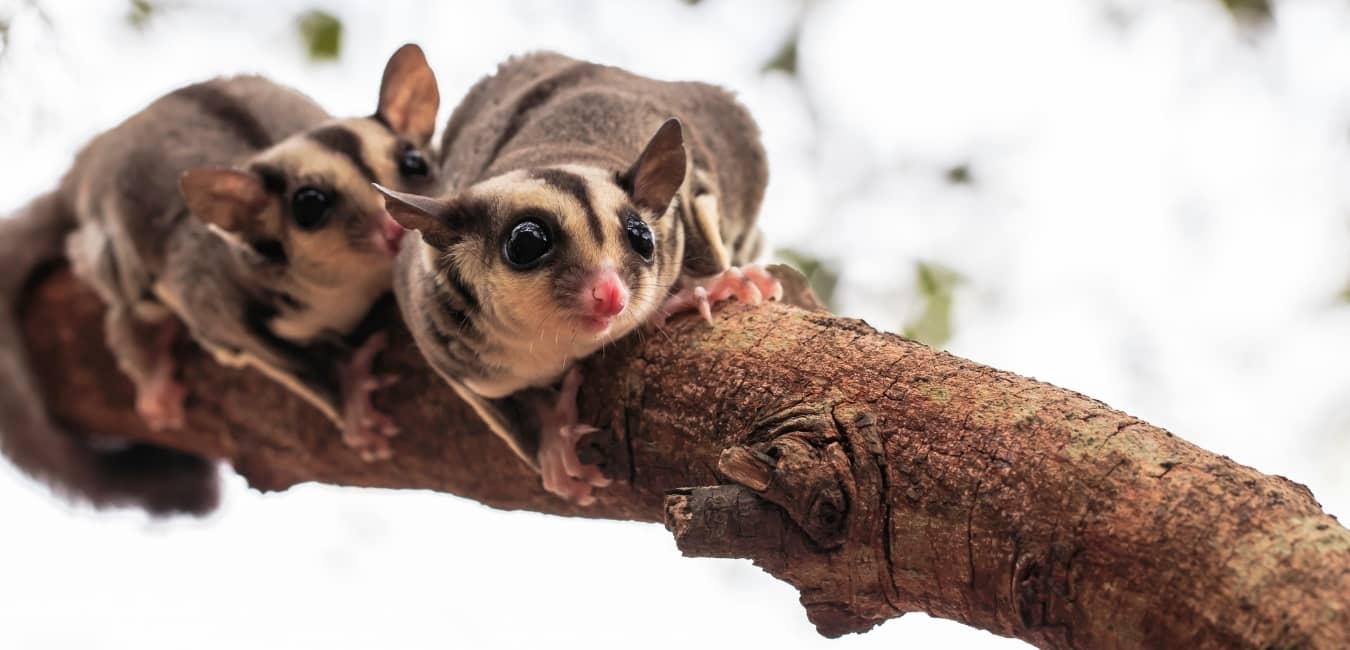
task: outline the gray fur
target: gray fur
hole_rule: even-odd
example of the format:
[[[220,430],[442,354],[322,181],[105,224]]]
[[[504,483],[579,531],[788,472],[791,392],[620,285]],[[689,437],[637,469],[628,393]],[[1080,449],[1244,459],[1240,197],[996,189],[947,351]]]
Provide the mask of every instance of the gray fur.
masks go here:
[[[260,348],[264,357],[269,346],[249,343],[258,338],[245,328],[242,310],[252,296],[263,294],[267,284],[221,240],[188,214],[177,186],[179,175],[188,168],[231,164],[282,138],[327,119],[328,115],[305,95],[255,76],[211,80],[168,94],[85,146],[55,192],[40,197],[15,216],[0,223],[0,242],[10,269],[0,295],[7,310],[0,322],[0,442],[14,464],[68,496],[100,506],[137,505],[157,513],[210,511],[219,499],[213,462],[159,447],[136,444],[116,449],[96,448],[83,433],[63,430],[51,420],[25,354],[15,314],[24,283],[41,264],[60,261],[64,248],[81,274],[109,305],[106,334],[125,370],[133,371],[135,350],[126,343],[139,316],[171,317],[167,308],[155,300],[155,283],[184,287],[186,313],[181,314],[196,339],[207,344]],[[271,356],[283,366],[296,364],[277,354]]]
[[[692,242],[686,246],[684,264],[690,275],[705,276],[724,270],[705,248],[726,242],[732,265],[753,259],[747,246],[734,244],[758,239],[755,223],[767,182],[767,164],[756,123],[727,90],[700,82],[666,82],[643,77],[618,68],[580,61],[552,52],[538,52],[510,59],[472,88],[454,112],[444,132],[441,145],[442,165],[449,190],[458,190],[510,170],[574,163],[592,164],[622,172],[636,158],[657,126],[672,116],[680,119],[684,127],[684,139],[694,172],[686,179],[683,197],[712,193],[719,202],[722,242]],[[688,224],[690,200],[682,201],[682,214]]]
[[[56,191],[34,203],[0,243],[24,255],[58,257],[61,237],[75,274],[97,291],[107,306],[103,333],[122,370],[138,386],[137,410],[156,426],[181,426],[183,390],[173,380],[172,347],[180,320],[192,338],[224,364],[253,366],[310,402],[342,429],[343,439],[370,460],[389,457],[388,437],[397,427],[370,404],[369,358],[382,339],[371,339],[353,356],[347,346],[373,302],[390,289],[392,260],[400,230],[388,220],[372,180],[401,189],[434,191],[440,186],[434,169],[400,164],[413,154],[425,155],[439,101],[434,75],[417,45],[399,47],[386,65],[376,116],[335,120],[304,94],[252,75],[217,79],[175,90],[96,138],[81,150]],[[85,453],[47,420],[14,323],[0,323],[0,374],[14,381],[0,388],[0,421],[12,435],[4,445],[27,470],[100,503],[140,502],[155,511],[154,495],[99,484],[102,459]],[[214,486],[209,497],[177,509],[199,512],[214,503]],[[27,278],[36,262],[24,258],[18,270]],[[13,287],[1,287],[12,306],[19,295]]]
[[[697,82],[665,82],[551,53],[536,53],[508,60],[492,75],[477,83],[455,110],[442,136],[441,167],[452,197],[488,180],[522,170],[580,206],[587,226],[568,229],[561,237],[574,241],[584,237],[595,246],[627,247],[617,214],[598,214],[592,204],[589,182],[558,167],[580,165],[609,172],[608,182],[622,186],[655,132],[672,117],[679,119],[688,164],[674,202],[677,219],[653,213],[645,217],[657,233],[656,260],[620,269],[627,287],[645,283],[672,282],[680,275],[706,277],[747,260],[757,249],[756,219],[767,181],[767,167],[756,124],[728,91]],[[446,204],[426,230],[436,238],[437,261],[426,261],[427,248],[405,243],[396,269],[395,290],[408,325],[428,361],[524,460],[537,468],[539,412],[552,398],[552,391],[535,383],[503,398],[486,398],[467,387],[524,375],[511,367],[489,367],[484,361],[507,337],[527,338],[533,333],[512,331],[494,322],[494,303],[520,299],[512,296],[484,296],[481,302],[470,299],[479,286],[473,277],[460,289],[450,251],[454,237],[478,237],[488,243],[485,254],[495,255],[500,246],[494,238],[513,217],[497,213],[489,196],[486,207],[465,206],[463,198]],[[555,259],[548,271],[559,303],[594,269]],[[713,197],[718,219],[711,233],[694,212],[695,197]]]
[[[217,354],[234,355],[245,352],[280,370],[298,374],[305,364],[248,326],[244,313],[250,302],[266,301],[268,296],[288,291],[283,273],[260,271],[258,261],[214,234],[188,212],[176,183],[188,169],[235,164],[258,152],[258,144],[272,144],[296,132],[317,126],[331,116],[304,94],[255,76],[211,80],[169,94],[85,146],[61,184],[59,194],[73,198],[80,226],[68,249],[80,276],[96,288],[109,306],[106,328],[125,371],[135,377],[141,372],[135,350],[117,342],[148,314],[175,312],[198,341]],[[201,96],[214,96],[233,105],[228,110],[205,110]],[[157,285],[176,295],[181,305],[157,304]],[[241,115],[252,124],[243,128],[229,117]],[[258,128],[271,141],[259,142]]]

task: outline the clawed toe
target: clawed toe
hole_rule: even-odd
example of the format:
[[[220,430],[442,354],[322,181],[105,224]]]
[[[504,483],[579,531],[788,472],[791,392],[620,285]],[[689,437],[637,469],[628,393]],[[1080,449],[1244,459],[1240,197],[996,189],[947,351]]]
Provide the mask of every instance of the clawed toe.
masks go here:
[[[342,438],[344,443],[355,450],[367,461],[386,460],[392,457],[392,449],[388,440],[402,431],[391,419],[373,410],[373,406],[366,406],[370,411],[360,415],[350,413],[354,406],[348,405],[350,417],[359,418],[359,422],[350,420],[345,426]]]
[[[742,298],[738,293],[738,299],[746,300],[751,304],[760,304],[765,300],[781,300],[783,293],[782,284],[768,272],[762,265],[752,265],[742,268],[741,272],[744,282],[746,297]]]
[[[388,438],[398,434],[401,430],[394,421],[375,407],[371,399],[373,393],[398,381],[397,375],[375,375],[372,370],[375,358],[387,343],[384,333],[377,333],[369,338],[352,356],[343,373],[343,442],[356,451],[365,462],[388,460],[393,454]]]
[[[668,299],[653,319],[656,325],[661,326],[669,316],[692,309],[698,311],[705,321],[713,324],[712,311],[713,305],[734,298],[748,305],[760,305],[766,300],[781,300],[783,293],[781,284],[762,266],[755,265],[744,267],[732,267],[717,275],[700,281],[677,292]]]
[[[543,427],[541,431],[538,461],[543,486],[547,491],[569,501],[585,506],[594,502],[593,489],[608,486],[613,482],[605,477],[598,466],[583,463],[577,455],[577,443],[585,435],[599,431],[597,427],[577,422],[576,398],[583,376],[574,366],[565,374],[556,400],[542,415]]]
[[[598,428],[584,424],[574,424],[572,425],[566,425],[560,428],[560,432],[564,439],[573,445],[580,440],[580,438],[588,434],[600,431]]]
[[[361,385],[361,389],[370,392],[375,392],[381,389],[389,387],[399,382],[401,378],[397,375],[389,374],[390,375],[373,376],[364,380]]]
[[[185,411],[186,389],[180,384],[171,380],[161,380],[138,392],[136,404],[137,412],[153,431],[181,429],[185,423]]]
[[[365,462],[370,463],[386,461],[392,458],[392,449],[386,444],[382,446],[370,446],[358,448],[358,453],[361,459]]]
[[[595,501],[592,491],[596,487],[603,487],[609,484],[607,479],[603,480],[590,480],[572,476],[572,471],[564,466],[568,464],[565,454],[541,458],[541,473],[543,487],[549,492],[564,499],[583,505],[589,505]],[[584,466],[580,473],[585,473]],[[598,469],[591,467],[597,473]]]
[[[780,301],[783,296],[783,288],[781,282],[760,265],[752,265],[744,268],[744,273],[756,286],[762,295],[773,301]]]

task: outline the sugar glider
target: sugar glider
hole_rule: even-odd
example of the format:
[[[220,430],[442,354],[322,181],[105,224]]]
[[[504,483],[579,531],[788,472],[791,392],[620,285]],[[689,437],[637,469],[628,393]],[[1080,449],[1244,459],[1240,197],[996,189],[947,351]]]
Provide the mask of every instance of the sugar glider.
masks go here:
[[[542,478],[547,490],[586,504],[594,488],[609,484],[598,468],[580,463],[576,453],[576,439],[593,428],[577,423],[575,400],[581,378],[572,364],[639,327],[683,309],[697,309],[711,321],[710,304],[733,296],[752,303],[781,296],[781,286],[760,267],[740,267],[758,253],[760,238],[755,223],[768,176],[757,127],[745,109],[726,90],[702,83],[659,81],[552,53],[536,53],[507,61],[472,88],[452,116],[444,132],[440,162],[447,192],[433,197],[386,189],[391,216],[418,234],[405,241],[395,270],[395,294],[418,346],[434,368]]]
[[[389,216],[372,182],[417,192],[436,192],[441,182],[429,148],[440,100],[435,78],[418,46],[399,48],[386,66],[374,115],[336,120],[305,95],[257,76],[221,78],[177,89],[93,140],[79,154],[57,189],[27,207],[8,230],[40,232],[47,248],[65,228],[65,251],[76,274],[97,291],[107,305],[104,334],[123,371],[136,386],[136,409],[152,427],[182,427],[185,391],[177,382],[171,349],[182,330],[223,363],[255,367],[305,398],[341,428],[344,440],[368,459],[387,458],[394,424],[371,406],[368,394],[382,382],[370,376],[369,362],[384,339],[376,335],[354,350],[346,338],[391,284],[391,268],[403,231]],[[19,466],[96,503],[146,502],[145,486],[121,488],[117,482],[147,470],[115,463],[119,449],[94,449],[52,424],[45,414],[12,322],[0,348],[0,370],[11,383],[0,403],[5,449]],[[26,244],[8,237],[0,244],[13,250]]]

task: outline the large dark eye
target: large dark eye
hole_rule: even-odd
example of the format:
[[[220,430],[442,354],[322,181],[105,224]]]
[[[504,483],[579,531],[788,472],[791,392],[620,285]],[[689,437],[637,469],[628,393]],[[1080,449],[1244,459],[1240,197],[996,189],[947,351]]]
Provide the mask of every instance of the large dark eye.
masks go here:
[[[406,177],[422,177],[428,175],[430,171],[430,167],[427,160],[420,151],[413,147],[409,146],[401,154],[398,161],[400,173]]]
[[[309,230],[317,229],[326,222],[330,206],[333,202],[332,196],[328,192],[312,187],[302,187],[295,192],[292,199],[292,207],[293,217],[297,225],[302,229]]]
[[[542,223],[532,220],[527,220],[519,223],[513,228],[504,246],[505,259],[516,268],[525,269],[535,265],[548,255],[552,248],[551,238],[547,228]]]
[[[635,214],[630,214],[625,217],[624,226],[630,245],[635,252],[646,261],[651,262],[654,246],[654,235],[650,227]]]

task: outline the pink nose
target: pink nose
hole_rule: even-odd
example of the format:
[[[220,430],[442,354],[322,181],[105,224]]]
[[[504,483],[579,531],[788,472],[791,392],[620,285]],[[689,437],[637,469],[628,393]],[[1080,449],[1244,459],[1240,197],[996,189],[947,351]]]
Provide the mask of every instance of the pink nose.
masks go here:
[[[603,270],[592,282],[590,292],[592,300],[591,307],[593,315],[598,318],[607,318],[612,317],[622,312],[626,305],[628,291],[613,270]]]

